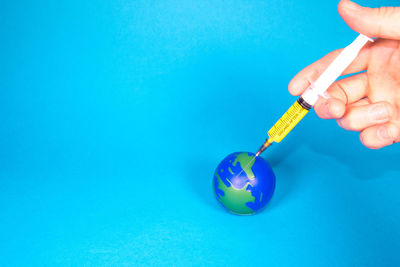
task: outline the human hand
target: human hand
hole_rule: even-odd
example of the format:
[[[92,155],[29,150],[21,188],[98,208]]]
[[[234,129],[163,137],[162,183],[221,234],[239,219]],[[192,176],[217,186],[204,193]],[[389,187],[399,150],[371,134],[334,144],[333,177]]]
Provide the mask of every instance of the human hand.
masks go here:
[[[343,75],[365,71],[337,81],[328,89],[328,99],[319,99],[315,106],[315,111],[320,118],[327,119],[337,119],[339,126],[347,130],[359,131],[361,141],[366,147],[377,149],[400,141],[400,7],[392,7],[370,8],[362,7],[348,0],[341,0],[338,6],[339,13],[346,23],[355,31],[370,37],[378,37],[374,43],[367,44],[360,52],[358,56],[348,68],[344,71]],[[310,84],[310,80],[315,81],[328,66],[338,55],[342,49],[330,53],[321,59],[302,70],[292,80],[289,85],[289,92],[293,95],[301,95]]]

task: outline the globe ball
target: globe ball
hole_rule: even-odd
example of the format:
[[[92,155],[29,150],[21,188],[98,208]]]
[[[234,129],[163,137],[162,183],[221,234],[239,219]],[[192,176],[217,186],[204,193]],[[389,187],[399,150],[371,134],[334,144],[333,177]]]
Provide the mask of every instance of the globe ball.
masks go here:
[[[229,211],[235,214],[242,215],[249,215],[254,214],[262,210],[271,199],[275,189],[275,175],[271,167],[266,160],[261,157],[255,157],[255,153],[245,152],[237,152],[229,155],[220,162],[215,171],[213,179],[213,187],[217,200]]]

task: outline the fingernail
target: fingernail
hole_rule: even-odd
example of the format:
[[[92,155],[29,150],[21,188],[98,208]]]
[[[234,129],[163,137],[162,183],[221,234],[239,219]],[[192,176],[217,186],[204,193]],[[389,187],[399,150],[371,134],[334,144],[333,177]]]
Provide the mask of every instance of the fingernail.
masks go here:
[[[342,128],[343,128],[343,125],[342,120],[338,119],[337,122],[338,125]]]
[[[395,139],[391,136],[388,126],[383,126],[381,127],[380,127],[378,131],[378,135],[381,139],[385,140],[389,139],[391,140]]]
[[[328,115],[329,115],[329,110],[328,101],[327,101],[323,99],[318,100],[321,102],[320,106],[321,114]]]
[[[384,105],[378,104],[380,105],[375,105],[369,110],[369,114],[371,119],[376,122],[382,122],[387,120],[389,115],[389,113],[387,107]]]
[[[346,3],[346,8],[348,9],[355,10],[359,10],[359,8],[360,6],[353,2],[349,0],[341,0]]]
[[[331,98],[332,98],[330,94],[326,91],[320,95],[322,96],[322,97],[327,100]]]
[[[329,101],[326,101],[325,104],[325,110],[326,114],[331,116],[332,115],[330,109],[331,111],[330,106],[330,105]]]

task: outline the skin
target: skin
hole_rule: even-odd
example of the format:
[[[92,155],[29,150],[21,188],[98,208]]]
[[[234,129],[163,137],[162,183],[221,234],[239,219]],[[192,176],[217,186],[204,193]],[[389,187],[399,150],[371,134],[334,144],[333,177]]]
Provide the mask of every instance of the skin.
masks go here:
[[[372,8],[362,7],[348,0],[341,0],[338,6],[339,13],[345,22],[355,31],[371,37],[377,37],[375,42],[367,44],[361,51],[352,64],[344,71],[343,75],[362,72],[335,82],[328,90],[328,99],[319,99],[315,106],[315,111],[320,118],[327,119],[336,119],[339,126],[347,130],[360,132],[360,140],[367,148],[378,149],[400,141],[400,7],[390,7]],[[310,84],[309,80],[314,82],[340,52],[341,49],[332,52],[304,69],[293,78],[289,85],[289,92],[293,95],[301,95]]]

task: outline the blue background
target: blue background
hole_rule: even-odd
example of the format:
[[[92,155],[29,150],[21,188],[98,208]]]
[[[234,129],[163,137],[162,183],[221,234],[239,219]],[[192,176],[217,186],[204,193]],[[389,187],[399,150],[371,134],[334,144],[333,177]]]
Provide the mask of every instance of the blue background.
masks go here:
[[[248,217],[234,216],[224,211],[214,198],[211,183],[214,169],[225,156],[236,151],[255,151],[265,139],[267,130],[295,100],[287,91],[287,84],[298,71],[332,50],[345,46],[357,36],[341,19],[336,10],[337,1],[299,1],[295,0],[241,1],[236,0],[96,1],[17,1],[6,0],[0,3],[0,264],[6,266],[172,266],[206,265],[211,266],[327,266],[394,266],[400,264],[400,145],[395,145],[378,151],[368,150],[361,145],[356,133],[345,132],[332,121],[319,120],[313,111],[283,142],[267,151],[264,156],[272,165],[277,177],[276,192],[268,207],[260,214]],[[366,5],[397,5],[398,1],[358,1]]]

